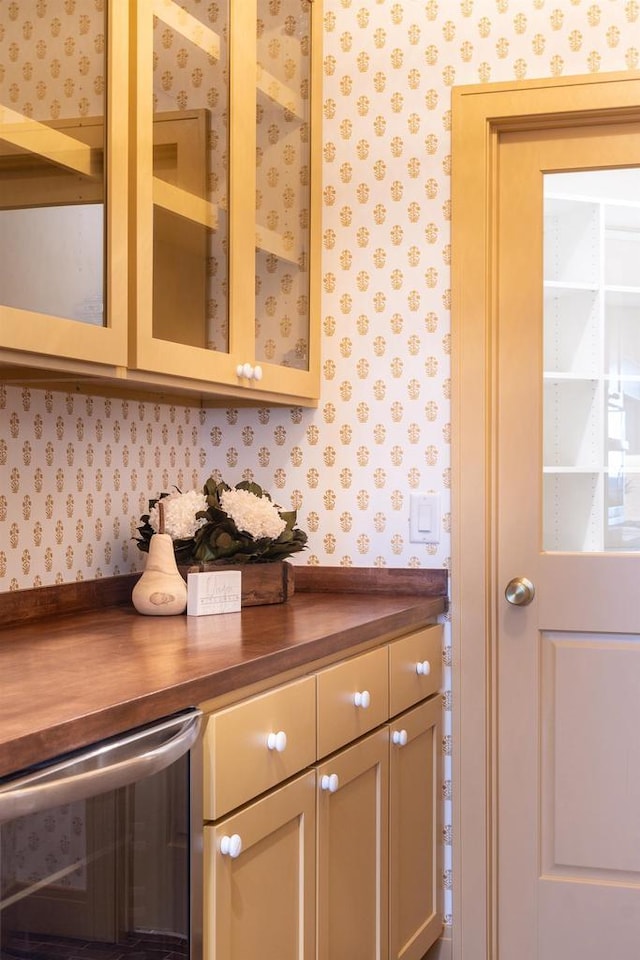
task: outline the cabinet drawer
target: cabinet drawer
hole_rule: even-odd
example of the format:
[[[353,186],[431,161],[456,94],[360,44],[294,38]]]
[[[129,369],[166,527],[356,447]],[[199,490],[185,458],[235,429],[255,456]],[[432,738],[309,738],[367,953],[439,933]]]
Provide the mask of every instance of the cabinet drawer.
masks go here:
[[[438,624],[413,633],[389,644],[390,694],[390,715],[394,716],[421,700],[434,694],[440,689],[442,680],[442,647],[443,627]]]
[[[318,720],[318,757],[324,757],[344,744],[359,737],[388,719],[388,657],[386,648],[382,647],[320,672],[317,676]]]
[[[303,769],[315,760],[315,722],[316,714],[315,677],[307,677],[215,713],[208,720],[204,738],[204,815],[206,819],[216,819]]]

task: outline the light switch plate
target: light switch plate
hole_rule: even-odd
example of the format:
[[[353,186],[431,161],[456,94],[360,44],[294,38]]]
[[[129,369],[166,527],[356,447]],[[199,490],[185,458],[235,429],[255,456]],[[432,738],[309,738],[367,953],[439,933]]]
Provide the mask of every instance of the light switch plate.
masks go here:
[[[410,498],[410,542],[421,543],[440,543],[440,498],[438,494],[424,493],[411,493]]]

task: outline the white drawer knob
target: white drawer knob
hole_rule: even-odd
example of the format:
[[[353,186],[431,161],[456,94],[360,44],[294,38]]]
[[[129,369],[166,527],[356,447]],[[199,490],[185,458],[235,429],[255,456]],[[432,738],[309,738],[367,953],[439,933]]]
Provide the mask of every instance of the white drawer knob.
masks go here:
[[[267,745],[269,750],[274,750],[280,753],[284,751],[287,745],[287,737],[284,731],[281,730],[276,733],[274,732],[269,733],[267,740]]]
[[[261,365],[256,365],[253,371],[253,379],[257,381],[261,380],[263,376],[263,371]]]
[[[370,694],[368,690],[359,691],[354,694],[354,703],[356,707],[360,707],[364,709],[369,708],[371,700]]]
[[[332,793],[337,792],[339,785],[339,779],[337,774],[326,774],[322,775],[320,785],[322,790]]]
[[[420,661],[416,664],[416,673],[420,676],[428,676],[431,671],[431,666],[428,660]]]
[[[252,365],[248,362],[237,365],[236,371],[238,378],[253,379],[255,375],[255,371]],[[262,371],[260,369],[260,376],[262,375]]]
[[[408,741],[408,735],[405,729],[395,730],[392,733],[392,740],[393,744],[400,746],[405,746]]]
[[[237,858],[240,854],[242,850],[242,842],[241,837],[237,834],[230,835],[232,836],[224,835],[220,841],[220,853],[233,859]]]

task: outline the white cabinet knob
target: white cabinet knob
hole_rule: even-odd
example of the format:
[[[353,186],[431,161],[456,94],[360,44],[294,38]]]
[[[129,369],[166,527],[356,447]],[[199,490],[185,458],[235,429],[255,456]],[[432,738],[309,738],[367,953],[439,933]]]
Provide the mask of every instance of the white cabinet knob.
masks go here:
[[[237,377],[241,379],[260,381],[263,377],[263,368],[259,365],[253,366],[248,362],[237,364],[236,371]]]
[[[268,733],[267,744],[268,749],[280,753],[286,749],[287,743],[287,737],[285,731],[279,730],[281,731]]]
[[[236,373],[239,378],[246,379],[254,379],[258,380],[262,378],[262,368],[258,366],[255,368],[248,362],[242,364],[238,364],[236,368]]]
[[[429,660],[427,660],[417,662],[416,667],[416,671],[417,675],[422,676],[428,676],[431,671],[431,666]]]
[[[370,694],[368,690],[359,691],[354,694],[354,703],[356,707],[360,707],[364,709],[368,708],[370,706],[371,698]]]
[[[320,785],[322,790],[332,793],[337,792],[339,785],[339,779],[337,774],[324,774],[321,778]]]
[[[220,841],[220,853],[233,859],[237,858],[240,854],[242,850],[242,842],[241,838],[237,833],[230,836],[226,835],[223,835]]]
[[[395,730],[392,733],[392,740],[393,744],[400,746],[405,746],[408,741],[408,735],[405,729]]]

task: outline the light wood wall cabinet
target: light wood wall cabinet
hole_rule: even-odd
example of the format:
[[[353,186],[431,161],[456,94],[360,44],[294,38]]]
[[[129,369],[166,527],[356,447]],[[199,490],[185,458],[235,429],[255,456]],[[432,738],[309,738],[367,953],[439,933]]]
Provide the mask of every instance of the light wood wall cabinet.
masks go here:
[[[204,739],[205,957],[209,960],[233,960],[250,956],[276,956],[281,960],[391,960],[420,960],[442,931],[440,805],[442,627],[432,625],[210,713]]]
[[[314,133],[320,131],[321,0],[230,0],[207,5],[193,0],[110,0],[89,31],[107,37],[101,63],[82,67],[107,77],[105,94],[93,104],[94,116],[79,118],[26,117],[0,103],[0,180],[8,185],[0,211],[0,246],[12,236],[12,260],[6,259],[2,287],[0,358],[8,375],[23,379],[54,374],[78,379],[99,377],[124,390],[184,393],[222,401],[315,404],[319,394],[319,255],[312,241],[319,236],[320,152]],[[22,69],[18,62],[4,64],[5,73]]]

